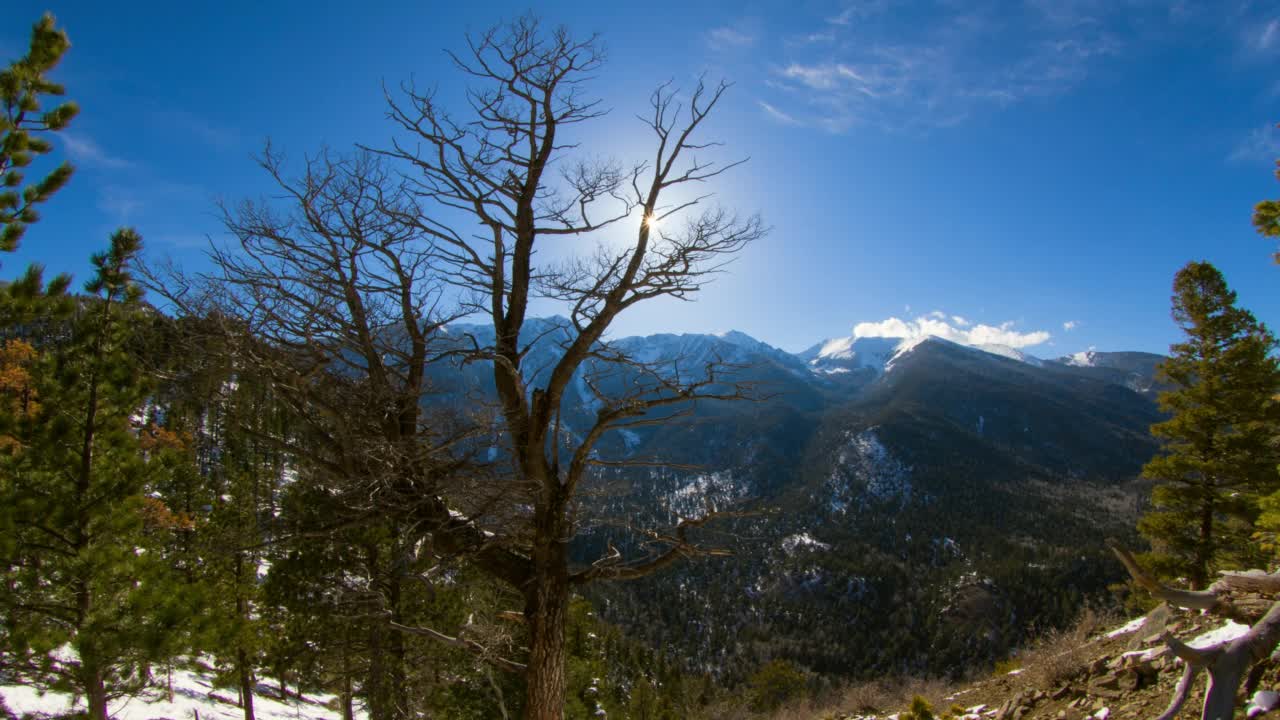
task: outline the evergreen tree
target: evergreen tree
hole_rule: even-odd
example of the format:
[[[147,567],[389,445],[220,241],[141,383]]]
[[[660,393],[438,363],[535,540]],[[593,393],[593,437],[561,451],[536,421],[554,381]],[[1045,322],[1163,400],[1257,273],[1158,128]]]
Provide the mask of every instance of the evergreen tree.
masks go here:
[[[270,518],[283,473],[281,453],[260,441],[280,422],[278,411],[264,387],[251,373],[236,373],[231,353],[224,347],[210,344],[211,337],[200,317],[160,321],[160,337],[154,342],[158,376],[165,379],[155,398],[163,410],[146,429],[143,442],[175,445],[183,454],[155,492],[173,512],[179,527],[166,551],[187,592],[202,599],[196,644],[216,659],[220,684],[236,687],[245,720],[254,720],[254,688],[263,650],[273,642],[259,609],[260,582],[270,537]]]
[[[62,102],[46,110],[42,108],[42,96],[63,96],[64,87],[47,79],[46,74],[57,65],[70,44],[65,31],[54,28],[54,16],[47,14],[34,26],[28,53],[0,73],[0,102],[3,106],[0,116],[0,251],[14,251],[27,227],[39,218],[35,206],[46,201],[68,181],[73,167],[64,162],[39,181],[24,186],[24,170],[37,156],[49,153],[54,147],[42,134],[62,130],[79,111],[75,102]]]
[[[1159,481],[1152,495],[1153,509],[1139,521],[1139,529],[1154,545],[1149,559],[1161,574],[1186,576],[1195,588],[1205,588],[1216,568],[1249,564],[1258,548],[1249,542],[1257,512],[1257,498],[1278,488],[1277,450],[1272,441],[1280,407],[1274,396],[1280,391],[1280,365],[1273,355],[1277,340],[1249,311],[1236,307],[1236,294],[1229,289],[1221,273],[1209,263],[1193,262],[1181,269],[1174,280],[1173,317],[1188,337],[1171,347],[1171,357],[1160,366],[1160,376],[1173,387],[1160,395],[1160,406],[1171,418],[1152,427],[1152,433],[1163,442],[1163,452],[1144,467],[1143,476]]]
[[[31,335],[33,352],[28,360],[11,360],[28,372],[30,386],[8,396],[38,398],[37,403],[10,402],[0,409],[8,443],[0,462],[0,558],[0,643],[10,670],[41,688],[72,690],[86,701],[90,720],[106,720],[108,698],[137,692],[146,682],[148,665],[175,653],[184,614],[181,594],[175,593],[148,519],[163,509],[147,493],[167,464],[155,460],[162,451],[143,453],[133,419],[149,397],[130,343],[141,313],[140,292],[126,269],[140,248],[140,237],[130,229],[114,233],[109,251],[94,256],[95,276],[84,288],[91,297],[75,299],[69,306],[54,292],[39,293],[39,270],[8,290],[6,329],[25,328]],[[18,350],[15,339],[6,347]]]

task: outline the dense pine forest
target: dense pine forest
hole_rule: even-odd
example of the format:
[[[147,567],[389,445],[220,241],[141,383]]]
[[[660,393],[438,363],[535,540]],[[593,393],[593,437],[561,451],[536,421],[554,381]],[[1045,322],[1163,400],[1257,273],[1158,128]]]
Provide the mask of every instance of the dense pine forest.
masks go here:
[[[148,228],[121,227],[106,236],[88,277],[70,278],[53,261],[19,270],[5,261],[0,318],[0,685],[73,696],[73,716],[107,720],[129,699],[173,692],[173,673],[200,669],[253,720],[256,700],[331,696],[327,712],[343,720],[423,718],[767,718],[798,701],[819,705],[853,683],[881,679],[978,677],[1086,613],[1148,611],[1171,585],[1207,593],[1221,571],[1274,566],[1280,521],[1280,364],[1275,336],[1244,307],[1213,264],[1190,261],[1172,280],[1172,316],[1184,338],[1166,356],[1117,352],[1041,361],[940,339],[871,345],[791,355],[741,334],[617,337],[614,322],[639,304],[692,299],[774,230],[758,215],[718,205],[709,193],[751,169],[717,120],[732,86],[708,76],[656,85],[640,111],[637,136],[649,160],[630,165],[579,148],[606,108],[592,91],[610,75],[602,41],[527,14],[462,38],[444,71],[467,79],[466,95],[447,99],[428,83],[388,86],[385,112],[396,135],[387,145],[316,148],[289,157],[268,142],[245,171],[272,184],[269,196],[225,199],[215,209],[227,240],[209,243],[207,267],[186,269],[144,252]],[[76,172],[55,162],[55,140],[80,119],[75,90],[51,79],[75,58],[68,29],[49,14],[35,22],[25,53],[0,72],[0,250],[27,248]],[[1275,202],[1259,203],[1253,218],[1260,235],[1280,236]],[[24,716],[7,707],[0,688],[0,719]]]

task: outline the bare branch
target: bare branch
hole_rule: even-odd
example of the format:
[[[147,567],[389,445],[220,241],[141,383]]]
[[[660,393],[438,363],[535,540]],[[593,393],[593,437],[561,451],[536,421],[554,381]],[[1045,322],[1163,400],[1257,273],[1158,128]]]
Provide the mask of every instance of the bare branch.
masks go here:
[[[528,669],[527,665],[496,655],[488,648],[475,641],[466,638],[449,636],[428,627],[412,626],[403,625],[394,621],[389,621],[389,625],[394,629],[411,634],[430,638],[439,642],[471,652],[486,662],[508,672],[523,673]]]

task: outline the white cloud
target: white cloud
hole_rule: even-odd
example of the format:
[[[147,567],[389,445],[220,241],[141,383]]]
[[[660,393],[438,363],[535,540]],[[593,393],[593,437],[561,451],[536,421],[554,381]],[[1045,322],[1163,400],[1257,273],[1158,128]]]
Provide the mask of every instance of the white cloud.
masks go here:
[[[1265,54],[1280,47],[1280,19],[1272,19],[1262,24],[1251,23],[1244,28],[1244,41],[1245,49],[1255,54]]]
[[[726,26],[712,29],[707,34],[709,44],[713,50],[724,50],[738,48],[747,48],[755,45],[756,39],[754,35]]]
[[[1248,163],[1263,162],[1270,163],[1280,157],[1280,129],[1268,124],[1254,129],[1238,143],[1228,158],[1232,162]]]
[[[137,212],[144,207],[145,203],[134,191],[129,188],[117,185],[108,185],[99,189],[98,207],[113,217],[117,223],[128,223],[135,217]]]
[[[241,142],[240,134],[234,129],[223,127],[212,123],[201,115],[180,109],[167,109],[152,113],[150,117],[153,122],[181,129],[194,136],[207,146],[221,150],[231,150],[239,146]]]
[[[807,33],[801,32],[791,37],[824,40],[785,42],[787,58],[774,58],[772,85],[785,94],[769,101],[805,125],[841,132],[862,124],[894,129],[930,129],[952,126],[984,109],[1002,108],[1033,98],[1052,97],[1070,91],[1128,46],[1117,29],[1152,26],[1143,18],[1140,24],[1126,13],[1149,13],[1153,10],[1057,0],[1030,0],[1021,4],[987,3],[943,3],[922,22],[907,22],[885,2],[854,2]]]
[[[1064,331],[1070,332],[1079,326],[1080,322],[1075,320],[1070,320],[1063,322],[1062,326]]]
[[[949,321],[943,313],[937,312],[904,321],[894,316],[879,322],[859,322],[853,329],[853,337],[885,337],[911,339],[933,336],[965,345],[1003,345],[1015,348],[1023,348],[1047,342],[1052,335],[1045,331],[1018,332],[1011,321],[997,325],[958,323],[954,317]]]
[[[102,148],[88,136],[74,132],[62,131],[58,135],[62,141],[67,152],[73,159],[90,165],[108,169],[119,169],[132,167],[133,163],[125,159],[111,155]]]
[[[834,16],[826,17],[825,22],[830,25],[845,27],[852,25],[854,21],[860,19],[881,13],[886,9],[887,4],[885,0],[855,0],[845,7],[841,12]]]
[[[767,102],[759,101],[759,105],[766,113],[771,118],[783,124],[790,125],[798,125],[799,123],[794,117],[778,109]]]
[[[970,321],[962,316],[956,315],[951,316],[952,321],[956,326],[961,327],[966,327],[972,324]]]

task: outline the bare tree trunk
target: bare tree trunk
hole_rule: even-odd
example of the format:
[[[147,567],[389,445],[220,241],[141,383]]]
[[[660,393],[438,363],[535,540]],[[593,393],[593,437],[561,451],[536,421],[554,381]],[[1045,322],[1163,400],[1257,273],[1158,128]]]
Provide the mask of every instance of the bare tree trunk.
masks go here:
[[[391,720],[386,705],[385,676],[385,651],[383,645],[383,627],[377,623],[371,623],[369,627],[369,660],[366,679],[364,685],[369,720]]]
[[[342,653],[342,685],[340,695],[340,702],[342,714],[342,720],[355,720],[353,698],[353,690],[350,663],[350,656],[345,642]]]
[[[1210,561],[1213,555],[1213,519],[1214,508],[1211,498],[1201,507],[1201,513],[1198,542],[1196,550],[1196,557],[1191,579],[1193,589],[1202,590],[1208,587],[1209,569]]]
[[[255,720],[254,707],[254,683],[248,655],[242,644],[238,640],[236,650],[236,669],[244,720]],[[244,553],[238,552],[235,557],[234,578],[236,589],[236,611],[237,617],[240,621],[247,622],[250,616],[249,605],[240,588],[243,581],[242,576],[245,571],[245,560]]]
[[[566,691],[565,667],[566,663],[565,630],[567,623],[570,584],[568,580],[567,545],[552,533],[547,533],[535,544],[534,559],[536,567],[532,586],[526,591],[524,612],[530,634],[529,658],[526,676],[526,700],[524,716],[527,720],[562,720]]]
[[[254,707],[254,685],[253,678],[247,655],[243,648],[238,648],[236,652],[236,659],[238,679],[244,720],[255,720]]]
[[[387,640],[387,653],[389,661],[386,680],[389,717],[395,720],[401,720],[410,716],[409,710],[404,637],[402,633],[395,631],[386,631],[388,635]],[[388,571],[392,574],[388,581],[388,601],[391,611],[391,619],[397,623],[402,623],[404,618],[401,609],[401,595],[402,585],[399,571],[393,567]]]
[[[102,670],[97,664],[91,660],[86,663],[82,657],[81,675],[88,707],[88,720],[107,720],[107,694]]]

